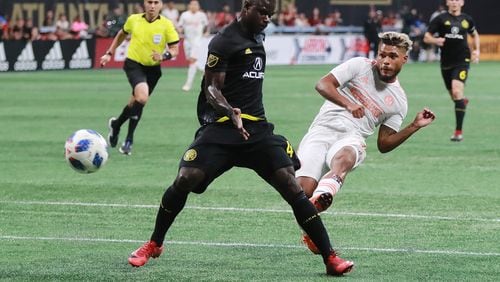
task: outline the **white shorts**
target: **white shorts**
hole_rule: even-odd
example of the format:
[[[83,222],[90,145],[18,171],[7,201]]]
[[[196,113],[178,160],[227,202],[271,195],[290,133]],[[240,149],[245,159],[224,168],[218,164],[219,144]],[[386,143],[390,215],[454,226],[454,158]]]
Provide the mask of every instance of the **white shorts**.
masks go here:
[[[183,44],[185,56],[188,60],[190,58],[194,59],[198,59],[198,51],[200,44],[200,42],[198,41],[194,41],[184,40]]]
[[[311,177],[317,181],[330,169],[331,161],[337,152],[344,147],[349,146],[355,150],[356,154],[356,161],[353,169],[363,162],[366,156],[366,145],[363,137],[355,133],[354,129],[346,131],[345,127],[340,130],[334,127],[312,126],[302,140],[297,151],[297,154],[301,162],[301,168],[296,171],[296,177],[303,176]]]

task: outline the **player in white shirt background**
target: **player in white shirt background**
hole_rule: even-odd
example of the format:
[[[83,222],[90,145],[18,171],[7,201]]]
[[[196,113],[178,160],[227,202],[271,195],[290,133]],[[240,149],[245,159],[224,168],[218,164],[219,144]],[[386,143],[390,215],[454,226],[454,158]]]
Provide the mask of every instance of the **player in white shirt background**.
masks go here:
[[[194,0],[188,4],[188,10],[182,13],[178,22],[178,27],[184,36],[184,49],[185,55],[189,64],[186,82],[182,88],[183,91],[188,91],[191,89],[197,70],[198,50],[200,46],[203,36],[206,31],[208,24],[208,19],[206,14],[200,10],[200,5],[198,1]]]
[[[412,42],[406,34],[394,32],[379,33],[380,41],[377,57],[373,60],[359,57],[351,59],[335,67],[316,84],[316,89],[326,100],[302,140],[297,151],[302,166],[296,173],[297,180],[319,212],[326,210],[331,204],[334,196],[340,189],[348,173],[362,163],[366,155],[366,138],[374,133],[375,128],[379,126],[377,145],[380,152],[385,153],[395,149],[419,129],[428,125],[435,119],[434,112],[426,108],[419,112],[411,123],[400,130],[408,108],[406,95],[397,78],[399,72],[407,61]],[[318,250],[305,234],[302,240],[314,254]]]

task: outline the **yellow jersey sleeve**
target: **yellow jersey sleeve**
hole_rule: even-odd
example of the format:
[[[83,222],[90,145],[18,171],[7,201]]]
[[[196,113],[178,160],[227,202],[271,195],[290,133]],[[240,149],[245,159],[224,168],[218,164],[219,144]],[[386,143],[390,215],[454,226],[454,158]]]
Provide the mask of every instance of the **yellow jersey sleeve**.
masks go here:
[[[167,44],[176,44],[179,40],[179,36],[172,22],[166,18],[160,15],[157,19],[152,22],[148,22],[143,14],[134,14],[129,16],[122,29],[131,36],[130,42],[127,54],[127,58],[137,62],[145,66],[152,66],[160,64],[152,59],[153,50],[160,54],[164,53]]]

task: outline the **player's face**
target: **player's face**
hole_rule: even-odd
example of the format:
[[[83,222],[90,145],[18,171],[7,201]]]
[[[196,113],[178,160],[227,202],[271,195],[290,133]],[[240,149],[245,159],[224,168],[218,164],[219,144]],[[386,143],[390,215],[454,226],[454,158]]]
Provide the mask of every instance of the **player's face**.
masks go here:
[[[408,58],[404,51],[395,46],[385,44],[381,42],[379,49],[377,57],[377,68],[380,79],[385,82],[394,82],[404,63],[406,63]]]
[[[200,6],[198,1],[192,1],[189,3],[189,7],[188,7],[191,12],[195,13],[200,10]]]
[[[448,9],[452,12],[456,12],[461,10],[461,9],[464,4],[464,0],[447,0],[446,5],[447,3]]]
[[[242,14],[242,21],[249,30],[254,33],[259,33],[266,28],[270,21],[270,19],[274,13],[275,7],[275,1],[264,0],[260,0],[255,4],[246,6]]]
[[[144,0],[144,5],[145,11],[148,16],[153,18],[158,16],[162,8],[162,1],[158,0]]]

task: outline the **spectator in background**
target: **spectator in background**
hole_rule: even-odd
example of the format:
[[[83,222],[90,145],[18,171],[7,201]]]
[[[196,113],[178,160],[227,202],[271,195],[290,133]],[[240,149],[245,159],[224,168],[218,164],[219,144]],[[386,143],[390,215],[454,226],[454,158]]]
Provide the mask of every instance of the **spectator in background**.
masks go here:
[[[71,32],[71,27],[70,22],[69,22],[65,13],[60,13],[56,22],[56,35],[59,40],[64,40],[69,39],[73,37],[70,32]]]
[[[33,20],[30,18],[28,18],[25,22],[25,23],[23,27],[22,36],[24,40],[31,40],[32,38],[32,32],[34,27],[33,26]]]
[[[309,23],[307,16],[306,17],[305,13],[299,13],[295,20],[295,26],[300,28],[304,27],[308,27],[310,26]]]
[[[320,11],[318,7],[314,7],[312,11],[312,15],[308,18],[309,25],[313,27],[321,26],[323,22],[323,20],[320,14]]]
[[[178,22],[179,16],[179,12],[175,5],[176,4],[172,1],[170,1],[166,3],[163,8],[161,14],[173,22],[176,27]]]
[[[110,37],[114,37],[122,28],[127,18],[124,14],[122,6],[118,5],[118,6],[114,8],[112,12],[108,15],[107,22],[107,27],[109,34]]]
[[[9,28],[9,34],[8,36],[9,40],[22,40],[23,38],[23,31],[25,23],[24,19],[22,18],[18,18],[14,21],[16,22]]]
[[[368,55],[369,58],[375,58],[378,51],[378,47],[379,39],[378,35],[382,30],[381,21],[380,23],[379,18],[375,9],[370,9],[368,19],[364,22],[363,29],[364,35],[370,46],[370,51],[371,51]]]
[[[8,21],[0,12],[0,41],[4,40],[5,39],[4,36],[8,34]]]
[[[343,22],[342,16],[340,11],[336,9],[333,13],[331,13],[325,18],[324,22],[325,26],[330,27],[334,27],[342,24]]]
[[[226,3],[223,7],[221,12],[217,13],[215,17],[215,25],[218,31],[219,30],[221,29],[230,23],[234,20],[234,15],[232,14],[230,6]]]
[[[297,10],[296,6],[292,3],[288,3],[284,11],[280,15],[282,22],[280,22],[280,25],[289,26],[294,26],[295,24],[295,20],[297,16]]]
[[[76,40],[77,39],[78,39],[87,37],[88,33],[88,30],[89,26],[82,20],[80,15],[78,13],[73,20],[73,22],[71,24],[71,32]]]
[[[143,5],[142,5],[138,3],[136,3],[133,7],[133,14],[139,14],[144,13],[144,9]]]
[[[100,38],[109,37],[109,33],[107,16],[103,16],[100,21],[98,25],[95,29],[94,34],[97,37],[102,37]]]
[[[53,10],[47,10],[46,15],[43,21],[42,25],[39,30],[40,34],[40,38],[43,40],[57,40],[56,29],[56,25],[54,17],[54,13]]]

